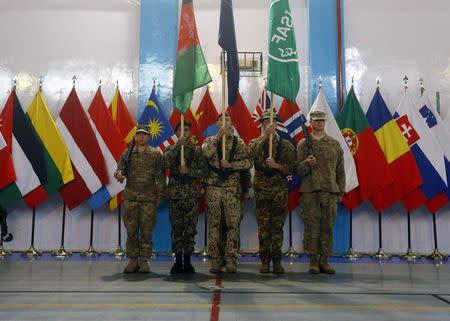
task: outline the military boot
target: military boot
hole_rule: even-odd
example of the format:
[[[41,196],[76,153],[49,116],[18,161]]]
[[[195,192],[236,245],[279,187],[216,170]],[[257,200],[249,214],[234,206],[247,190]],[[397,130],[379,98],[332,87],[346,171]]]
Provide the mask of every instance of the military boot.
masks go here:
[[[191,255],[187,254],[184,254],[184,260],[183,271],[184,273],[193,274],[195,273],[195,268],[192,266],[191,261]]]
[[[172,274],[179,274],[183,273],[182,255],[182,253],[176,253],[175,260],[175,262],[173,266],[171,267],[170,272]]]
[[[318,274],[320,273],[319,268],[319,259],[318,255],[310,255],[310,259],[309,274]]]
[[[328,274],[335,274],[335,270],[328,264],[328,257],[326,256],[321,256],[319,262],[319,269],[321,273]]]
[[[216,274],[221,272],[222,271],[222,267],[221,260],[219,259],[212,259],[211,262],[211,266],[209,270],[210,273],[212,273]]]
[[[226,272],[229,273],[236,273],[237,271],[237,264],[236,259],[228,261],[227,260],[226,267]]]
[[[149,265],[148,262],[148,258],[145,258],[141,257],[139,261],[139,272],[142,273],[149,273],[150,271]]]
[[[281,260],[273,260],[273,274],[283,274],[285,273],[285,269],[284,268],[281,264]]]
[[[261,260],[261,263],[259,271],[264,274],[270,273],[270,260],[264,259],[265,260]]]
[[[129,262],[125,268],[123,272],[124,273],[134,273],[138,272],[139,267],[138,264],[138,259],[136,258],[130,258]]]

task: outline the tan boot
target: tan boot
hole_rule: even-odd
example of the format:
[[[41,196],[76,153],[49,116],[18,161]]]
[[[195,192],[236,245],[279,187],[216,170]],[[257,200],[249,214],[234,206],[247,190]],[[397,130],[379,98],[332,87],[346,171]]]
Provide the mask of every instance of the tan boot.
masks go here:
[[[237,271],[237,264],[235,260],[233,260],[226,263],[226,272],[229,273],[236,273]]]
[[[124,273],[136,273],[138,270],[138,259],[136,258],[131,258],[129,262],[125,268],[123,272]]]
[[[336,273],[334,269],[328,264],[328,257],[326,256],[321,256],[319,262],[319,269],[321,273],[328,274],[334,274]]]
[[[269,260],[265,260],[261,262],[260,269],[259,268],[260,273],[261,273],[265,274],[270,273],[270,262]]]
[[[149,265],[148,263],[148,259],[146,258],[140,258],[139,265],[139,272],[142,273],[149,273],[150,271]]]
[[[281,264],[281,260],[276,260],[274,261],[273,262],[273,274],[283,274],[285,273],[285,269],[284,268]]]
[[[319,259],[318,255],[311,255],[310,258],[309,274],[318,274],[320,273],[319,266]]]

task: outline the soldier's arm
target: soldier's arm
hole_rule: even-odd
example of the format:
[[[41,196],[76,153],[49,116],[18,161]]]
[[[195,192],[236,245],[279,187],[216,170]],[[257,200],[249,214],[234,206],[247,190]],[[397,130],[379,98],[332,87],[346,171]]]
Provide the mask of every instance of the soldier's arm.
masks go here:
[[[202,153],[201,148],[197,147],[195,147],[194,155],[194,159],[190,168],[188,168],[188,173],[191,177],[200,178],[205,178],[208,174],[208,166],[205,158]]]
[[[202,145],[202,152],[204,156],[208,160],[212,158],[217,151],[217,138],[214,136],[213,136],[204,141],[204,142]]]
[[[249,155],[252,160],[253,160],[258,157],[258,152],[260,149],[261,142],[262,140],[257,139],[259,138],[254,138],[256,139],[251,140],[248,146]]]
[[[162,157],[162,166],[166,169],[170,168],[171,164],[175,161],[177,156],[180,149],[181,148],[177,145],[171,145],[173,146],[168,146],[164,151]]]
[[[342,150],[341,146],[338,146],[338,156],[336,170],[336,181],[340,191],[340,196],[343,196],[345,192],[346,185],[345,166],[343,154],[343,150]]]
[[[167,188],[165,174],[165,169],[162,164],[162,157],[161,153],[157,152],[156,154],[155,167],[156,187],[158,194],[158,202],[162,199],[165,194],[166,196],[166,190]]]
[[[306,141],[307,140],[303,139],[299,142],[299,143],[297,147],[297,160],[296,158],[297,164],[297,170],[300,175],[304,176],[309,173],[310,169],[311,168],[302,162],[308,157],[307,152],[306,145],[305,147]]]
[[[284,150],[282,159],[281,159],[280,163],[283,167],[283,174],[287,175],[295,173],[296,169],[295,152],[294,146],[289,142],[285,140],[285,143],[283,147]]]
[[[248,193],[252,185],[251,178],[251,174],[250,170],[246,170],[241,172],[241,185],[243,193]]]
[[[252,163],[249,156],[248,149],[244,142],[240,139],[238,139],[238,144],[235,157],[235,160],[231,162],[232,168],[234,170],[247,170],[251,168],[252,167]]]
[[[123,171],[126,161],[128,152],[127,154],[128,149],[123,152],[117,165],[116,172],[116,173],[120,171],[121,172]]]

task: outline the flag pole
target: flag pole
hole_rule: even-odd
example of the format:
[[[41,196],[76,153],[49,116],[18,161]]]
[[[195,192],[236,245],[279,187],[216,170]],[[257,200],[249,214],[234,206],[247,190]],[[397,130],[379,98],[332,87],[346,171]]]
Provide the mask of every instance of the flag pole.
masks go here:
[[[226,81],[225,72],[225,51],[223,48],[222,53],[222,61],[221,59],[222,69],[222,125],[223,131],[225,128],[225,79]],[[222,137],[222,160],[226,160],[226,149],[225,151],[226,145],[226,135],[225,133]]]
[[[3,238],[0,238],[0,258],[2,258],[6,256],[10,256],[11,254],[11,252],[7,250],[3,247]]]
[[[32,214],[32,224],[31,243],[30,248],[22,253],[23,256],[31,257],[38,256],[42,256],[43,253],[40,251],[36,250],[34,246],[35,226],[36,209],[33,205]]]
[[[382,218],[381,220],[382,213],[380,212],[378,212],[378,218],[379,236],[379,248],[378,252],[370,256],[373,258],[376,258],[380,260],[384,260],[392,258],[390,254],[385,253],[382,247]]]
[[[121,220],[122,222],[121,215],[121,204],[118,204],[117,213],[118,211],[118,245],[117,249],[113,252],[110,253],[111,256],[118,257],[122,257],[126,256],[126,251],[124,251],[121,245],[121,238],[122,240],[121,233]]]
[[[64,247],[65,233],[66,212],[66,204],[64,201],[63,205],[63,209],[62,226],[61,239],[61,243],[60,248],[52,253],[52,256],[63,257],[71,256],[72,254],[72,252],[68,251],[66,251]]]
[[[93,248],[93,233],[94,215],[94,210],[91,209],[91,213],[90,232],[90,244],[88,249],[80,254],[81,256],[94,257],[102,255]]]
[[[401,258],[409,260],[413,260],[420,259],[421,257],[421,255],[416,254],[412,251],[411,244],[411,230],[410,213],[411,212],[407,211],[407,229],[408,243],[408,247],[407,251],[404,255],[400,256]]]
[[[348,252],[344,255],[345,258],[352,259],[356,259],[361,257],[361,255],[355,252],[354,251],[352,247],[353,241],[353,214],[351,209],[349,212],[349,248]]]
[[[291,258],[297,257],[301,257],[301,254],[294,250],[293,243],[292,222],[292,211],[289,211],[288,218],[289,216],[289,226],[288,224],[289,230],[289,246],[288,250],[283,255]]]
[[[181,145],[180,160],[180,165],[183,166],[185,165],[184,152],[184,145]],[[181,132],[180,137],[184,137],[184,115],[185,114],[181,113]]]
[[[274,94],[271,90],[271,99],[269,112],[270,114],[270,125],[273,125],[273,117],[274,99]],[[273,134],[270,134],[269,137],[269,158],[272,158],[273,154]]]
[[[434,250],[431,254],[427,255],[427,257],[428,259],[437,260],[441,262],[444,260],[445,260],[449,257],[448,256],[441,253],[438,249],[437,229],[436,220],[436,213],[431,213],[433,218],[433,226],[434,246]]]

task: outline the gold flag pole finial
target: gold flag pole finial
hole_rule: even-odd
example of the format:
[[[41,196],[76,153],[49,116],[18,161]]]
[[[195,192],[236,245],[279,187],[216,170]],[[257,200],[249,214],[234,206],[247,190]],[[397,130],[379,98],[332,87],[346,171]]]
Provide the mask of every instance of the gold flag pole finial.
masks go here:
[[[425,91],[424,82],[423,78],[421,76],[419,80],[420,86],[421,95],[423,95],[424,91]]]
[[[408,87],[408,78],[406,74],[403,79],[404,83],[404,88],[405,92],[407,91]]]
[[[118,91],[119,87],[119,81],[117,78],[116,83],[116,88]]]
[[[75,74],[74,75],[72,78],[73,84],[73,88],[77,87],[76,86],[76,82],[77,78]]]
[[[39,91],[42,92],[42,85],[43,81],[42,76],[39,76]]]
[[[351,79],[351,87],[354,87],[354,76],[352,76]]]
[[[17,86],[17,77],[16,75],[13,79],[13,89],[11,90],[15,91]]]
[[[155,77],[153,77],[153,88],[156,89],[156,82],[157,78]]]
[[[380,80],[381,80],[379,76],[376,78],[376,88],[379,89],[380,87]]]
[[[103,78],[99,77],[99,82],[98,89],[101,90],[102,84],[102,79]]]
[[[322,91],[323,86],[322,82],[322,78],[320,74],[319,79],[319,91]]]

